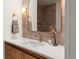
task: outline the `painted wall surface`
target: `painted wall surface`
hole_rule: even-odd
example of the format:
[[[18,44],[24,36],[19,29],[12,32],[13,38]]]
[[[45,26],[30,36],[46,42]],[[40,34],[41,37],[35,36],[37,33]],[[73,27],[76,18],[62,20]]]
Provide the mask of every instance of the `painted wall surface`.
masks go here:
[[[21,15],[22,10],[21,12],[22,6],[22,0],[7,0],[9,1],[5,0],[4,3],[4,39],[11,39],[11,33],[12,19],[12,13],[16,12],[15,13],[17,14],[17,18],[19,25],[19,29],[18,38],[21,38],[22,36],[21,37],[22,33],[21,35],[22,31],[22,15],[21,17],[22,13]]]
[[[37,31],[37,0],[30,0],[29,7],[29,17],[30,15],[29,19],[32,23],[32,31]]]
[[[66,4],[65,9],[65,26],[64,24],[65,28],[64,26],[65,30],[64,28],[65,32],[65,52],[66,50],[65,55],[65,59],[76,59],[76,51],[75,53],[76,49],[76,19],[75,21],[76,17],[76,11],[75,13],[76,9],[76,1],[74,0],[65,0],[65,6]]]

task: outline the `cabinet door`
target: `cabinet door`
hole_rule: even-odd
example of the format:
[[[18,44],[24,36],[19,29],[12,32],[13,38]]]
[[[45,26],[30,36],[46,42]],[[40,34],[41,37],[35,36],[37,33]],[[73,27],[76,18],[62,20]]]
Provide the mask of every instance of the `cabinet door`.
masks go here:
[[[5,48],[5,59],[11,59],[10,52],[11,51],[7,48]]]
[[[8,44],[5,44],[5,59],[48,59],[46,58],[35,55],[33,53],[27,54],[29,53],[23,53],[25,52],[21,51],[15,47],[12,46]],[[30,52],[28,50],[25,51]],[[33,57],[36,56],[38,57]],[[32,56],[33,55],[35,56]]]
[[[6,46],[5,49],[5,59],[22,59],[21,51],[18,50],[8,45],[4,45]]]
[[[28,54],[24,53],[23,54],[23,59],[38,59]]]

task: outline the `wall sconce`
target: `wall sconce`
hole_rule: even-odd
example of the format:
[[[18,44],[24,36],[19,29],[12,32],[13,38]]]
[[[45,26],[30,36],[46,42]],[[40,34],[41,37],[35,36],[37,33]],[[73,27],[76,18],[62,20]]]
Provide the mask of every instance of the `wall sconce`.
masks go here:
[[[27,13],[27,8],[26,7],[22,7],[22,13]]]

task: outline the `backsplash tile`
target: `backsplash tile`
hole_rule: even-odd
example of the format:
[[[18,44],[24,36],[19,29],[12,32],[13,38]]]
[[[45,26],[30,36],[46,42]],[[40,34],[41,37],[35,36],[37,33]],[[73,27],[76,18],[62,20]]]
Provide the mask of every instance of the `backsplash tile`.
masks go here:
[[[52,40],[53,41],[55,39],[51,38],[51,34],[48,32],[40,32],[40,34],[42,37],[43,41],[49,42],[48,41],[48,40]],[[37,36],[36,38],[35,35],[37,33],[39,32],[34,32],[26,31],[26,34],[23,33],[23,37],[26,38],[28,38],[38,40]],[[63,33],[58,33],[56,36],[57,43],[61,45],[64,45],[64,38]]]

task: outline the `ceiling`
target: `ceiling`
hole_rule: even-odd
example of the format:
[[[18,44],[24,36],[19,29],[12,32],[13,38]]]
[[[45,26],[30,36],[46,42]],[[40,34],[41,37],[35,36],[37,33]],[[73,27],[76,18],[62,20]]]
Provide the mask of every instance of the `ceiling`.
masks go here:
[[[38,1],[38,5],[39,5],[43,6],[52,4],[58,2],[62,1],[60,0],[36,0]]]

